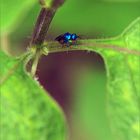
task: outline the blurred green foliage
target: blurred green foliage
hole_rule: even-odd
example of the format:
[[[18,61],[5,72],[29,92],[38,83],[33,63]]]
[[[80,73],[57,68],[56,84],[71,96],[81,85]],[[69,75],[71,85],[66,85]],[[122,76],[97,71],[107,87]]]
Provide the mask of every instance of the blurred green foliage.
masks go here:
[[[124,3],[115,3],[99,2],[96,0],[87,0],[89,1],[83,0],[67,0],[63,6],[57,12],[54,18],[51,27],[51,31],[49,32],[53,32],[55,33],[59,31],[64,32],[69,31],[73,32],[77,32],[81,34],[90,35],[99,35],[100,38],[102,34],[104,38],[105,37],[120,34],[123,29],[132,21],[140,15],[140,2]],[[38,13],[38,12],[34,7],[34,11],[30,12],[28,12],[28,15],[31,15],[24,18],[23,17],[23,22],[19,25],[21,26],[25,21],[29,20],[29,25],[35,22],[36,21],[31,19],[33,18],[28,18],[33,16],[32,12],[33,13]],[[34,19],[35,19],[37,15],[36,14]],[[90,29],[92,28],[93,30]]]
[[[123,3],[122,2],[114,3],[116,2],[110,3],[99,0],[87,0],[89,1],[83,0],[67,0],[63,6],[58,11],[54,19],[52,24],[52,28],[51,28],[53,32],[57,32],[54,30],[61,31],[68,31],[70,30],[74,32],[78,32],[82,34],[91,35],[95,34],[99,35],[104,34],[106,38],[106,36],[116,35],[120,33],[129,23],[130,22],[140,15],[140,1],[137,2],[133,1],[131,3],[127,2]],[[18,30],[18,32],[22,33],[27,30],[31,31],[30,29],[35,21],[38,11],[35,7],[38,7],[39,3],[36,2],[32,0],[28,1],[28,0],[25,1],[15,0],[10,1],[6,0],[7,1],[2,1],[1,5],[2,11],[2,18],[1,23],[2,21],[2,27],[1,27],[4,32],[7,32],[15,30],[15,33],[17,33],[17,28],[17,27],[21,29],[22,30]],[[94,28],[94,31],[89,29]],[[32,6],[35,5],[34,7]]]
[[[107,79],[105,75],[105,71],[95,68],[91,66],[87,70],[81,71],[80,72],[76,78],[75,81],[74,98],[75,104],[73,105],[74,107],[74,115],[73,120],[74,120],[73,124],[77,125],[77,129],[83,128],[87,128],[84,130],[86,131],[85,134],[88,135],[88,140],[93,140],[95,137],[95,140],[112,140],[112,138],[109,125],[108,122],[106,109],[107,97],[106,85]],[[80,139],[79,135],[78,138],[76,139]]]
[[[103,37],[114,36],[120,34],[125,27],[136,18],[140,15],[140,2],[138,3],[132,2],[134,3],[110,3],[100,2],[92,0],[67,0],[63,7],[63,9],[60,9],[57,13],[53,21],[52,26],[52,30],[57,28],[58,29],[64,32],[68,31],[75,32],[80,34],[84,34],[86,36],[92,36]]]
[[[1,29],[0,31],[3,33],[9,33],[14,30],[16,26],[20,23],[23,18],[25,18],[25,17],[29,10],[35,3],[35,1],[33,0],[23,0],[25,1],[17,0],[10,0],[12,1],[7,0],[3,0],[1,3]]]
[[[126,2],[130,3],[128,2],[132,3],[136,2],[140,2],[140,0],[100,0],[102,1],[115,3],[119,2],[120,3],[128,3]]]

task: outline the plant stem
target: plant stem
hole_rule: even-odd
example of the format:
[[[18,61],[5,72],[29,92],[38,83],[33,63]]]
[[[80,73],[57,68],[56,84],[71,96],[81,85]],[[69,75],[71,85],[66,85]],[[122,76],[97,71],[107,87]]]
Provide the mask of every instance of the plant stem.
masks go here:
[[[49,28],[49,26],[54,16],[55,12],[55,10],[54,9],[46,8],[42,8],[38,17],[37,20],[34,30],[30,44],[30,46],[35,48],[34,58],[33,61],[31,69],[31,76],[34,77],[36,72],[37,67],[39,59],[41,55],[40,49],[43,42],[44,42],[47,32]]]
[[[78,40],[76,44],[75,44],[70,47],[61,47],[63,46],[59,43],[55,41],[51,41],[46,43],[47,44],[43,43],[45,44],[42,46],[47,48],[49,53],[62,52],[66,51],[81,50],[92,51],[96,51],[100,52],[105,49],[112,50],[122,53],[126,53],[128,54],[140,56],[140,51],[132,49],[129,49],[124,46],[124,44],[122,44],[119,42],[115,44],[111,44],[111,40],[103,40],[101,39],[102,40],[96,39],[98,40],[91,39],[87,39],[85,40]],[[110,41],[110,45],[107,43]]]
[[[30,43],[30,47],[34,49],[35,49],[34,57],[31,69],[31,74],[33,78],[35,75],[38,63],[40,57],[42,52],[41,50],[42,48],[42,44],[43,44],[45,39],[51,22],[54,16],[56,11],[64,2],[64,0],[52,0],[50,4],[50,5],[47,6],[47,2],[46,4],[45,0],[39,0],[40,4],[42,5],[42,9],[41,9],[36,22],[32,36]]]
[[[31,69],[31,76],[34,77],[35,77],[35,75],[38,63],[39,59],[41,55],[40,51],[38,51],[40,50],[36,51],[36,53],[34,57]]]
[[[34,30],[31,41],[31,46],[34,45],[41,45],[44,41],[46,37],[48,29],[49,29],[49,26],[53,18],[56,11],[55,9],[46,8],[42,8],[38,17],[37,20]]]
[[[40,49],[37,47],[41,47],[41,46],[45,39],[47,34],[47,32],[49,28],[49,26],[54,16],[55,12],[55,10],[53,9],[47,8],[49,9],[45,8],[42,8],[38,17],[37,20],[34,30],[30,44],[31,47],[35,47],[35,51],[36,49],[35,53],[31,69],[31,76],[34,77],[36,72],[37,67],[39,59],[41,55]]]
[[[39,0],[40,4],[41,4],[42,8],[37,19],[37,22],[36,22],[34,30],[32,36],[31,43],[30,41],[31,46],[36,45],[37,45],[37,46],[42,44],[44,41],[46,37],[47,33],[48,30],[51,22],[54,16],[57,9],[63,4],[65,0],[51,0],[50,5],[47,6],[47,2],[44,1],[46,0]]]
[[[1,37],[1,44],[0,49],[1,49],[6,53],[10,55],[11,53],[11,51],[9,45],[9,37],[8,39],[9,35],[8,33],[4,33]]]

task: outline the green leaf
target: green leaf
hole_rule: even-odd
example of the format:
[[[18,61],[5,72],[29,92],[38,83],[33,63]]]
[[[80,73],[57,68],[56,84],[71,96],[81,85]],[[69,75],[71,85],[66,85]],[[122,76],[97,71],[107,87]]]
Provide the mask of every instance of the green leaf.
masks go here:
[[[113,131],[114,137],[114,139],[127,140],[138,140],[140,136],[140,115],[139,111],[140,105],[139,106],[140,94],[140,41],[140,18],[139,18],[133,22],[121,35],[117,37],[112,39],[100,40],[92,40],[90,41],[98,44],[94,45],[98,47],[92,47],[92,49],[88,40],[87,42],[89,43],[89,47],[86,48],[87,50],[96,51],[101,54],[105,62],[106,69],[107,73],[107,77],[108,81],[107,80],[108,94],[108,114],[111,126]]]
[[[109,106],[110,118],[114,132],[115,136],[118,137],[123,140],[138,140],[140,136],[140,127],[139,129],[140,123],[139,103],[140,95],[140,85],[139,87],[140,81],[140,18],[138,18],[135,22],[130,25],[127,29],[121,36],[119,40],[120,40],[125,48],[139,52],[139,55],[123,54],[122,54],[115,52],[114,54],[110,55],[109,51],[104,53],[104,58],[105,58],[108,75],[108,80],[109,102]]]
[[[15,27],[19,24],[21,19],[23,19],[26,14],[36,2],[35,0],[10,0],[12,1],[6,0],[2,0],[1,5],[0,3],[1,7],[0,6],[1,10],[1,27],[0,31],[3,33],[8,33],[14,30]],[[28,20],[27,18],[26,20]]]
[[[66,138],[66,128],[65,119],[61,110],[54,100],[52,99],[48,93],[46,93],[39,83],[35,80],[32,79],[27,73],[24,68],[23,62],[20,57],[20,59],[11,58],[11,57],[5,55],[4,53],[0,52],[0,57],[1,67],[0,71],[1,83],[0,101],[1,105],[0,116],[0,131],[1,129],[0,138],[2,140],[17,140],[15,139],[22,140],[65,140]]]

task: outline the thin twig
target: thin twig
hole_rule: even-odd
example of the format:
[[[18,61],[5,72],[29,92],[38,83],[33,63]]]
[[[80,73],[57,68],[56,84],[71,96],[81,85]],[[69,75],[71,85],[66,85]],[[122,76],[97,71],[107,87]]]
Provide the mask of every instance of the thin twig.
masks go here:
[[[36,72],[37,66],[41,55],[40,51],[37,51],[34,57],[31,69],[31,76],[34,77]]]
[[[126,48],[128,47],[118,45],[114,44],[116,45],[111,44],[109,45],[102,42],[100,43],[98,42],[97,44],[95,40],[95,42],[92,40],[88,39],[86,40],[79,40],[76,44],[71,46],[72,47],[61,47],[63,46],[59,43],[55,41],[46,42],[48,43],[43,45],[45,46],[43,47],[47,47],[49,53],[60,52],[69,51],[78,50],[82,50],[93,51],[97,49],[98,48],[105,48],[109,50],[112,50],[123,53],[128,53],[128,54],[140,56],[140,51],[131,49]]]

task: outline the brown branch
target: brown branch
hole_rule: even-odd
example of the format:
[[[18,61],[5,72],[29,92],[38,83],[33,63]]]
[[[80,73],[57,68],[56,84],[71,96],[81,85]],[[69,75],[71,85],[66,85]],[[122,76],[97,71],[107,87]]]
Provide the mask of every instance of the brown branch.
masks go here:
[[[52,2],[50,6],[51,7],[46,7],[48,6],[44,4],[46,4],[45,1],[46,0],[40,0],[40,4],[42,5],[42,8],[37,19],[37,21],[35,25],[34,32],[33,30],[32,38],[30,44],[31,45],[41,45],[44,41],[46,37],[50,24],[54,16],[57,9],[63,4],[64,0],[52,0]]]
[[[49,28],[49,26],[53,18],[56,11],[57,10],[51,9],[42,8],[38,17],[34,30],[31,41],[31,45],[40,45],[44,42],[47,32]]]

